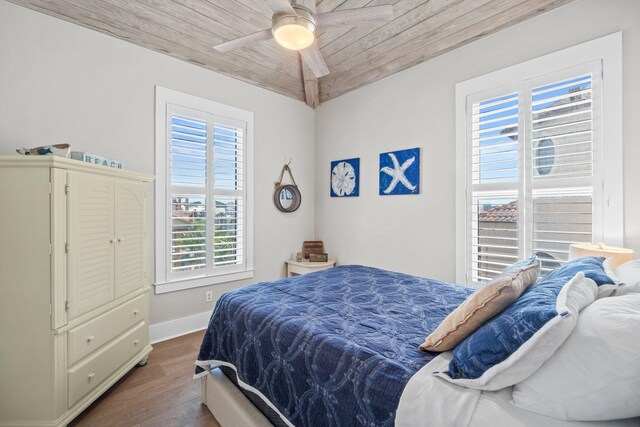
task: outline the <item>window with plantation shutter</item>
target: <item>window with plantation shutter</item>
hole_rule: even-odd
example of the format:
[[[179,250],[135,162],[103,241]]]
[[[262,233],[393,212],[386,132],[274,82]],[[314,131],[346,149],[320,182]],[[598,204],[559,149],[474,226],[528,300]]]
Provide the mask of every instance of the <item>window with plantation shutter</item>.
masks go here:
[[[252,114],[210,101],[157,87],[157,120],[162,117],[164,125],[164,132],[158,143],[157,166],[165,169],[164,184],[158,179],[156,205],[166,214],[157,221],[164,233],[157,232],[158,255],[164,262],[157,261],[156,275],[161,278],[155,287],[162,292],[252,277],[251,199],[248,185],[251,181],[250,161]]]
[[[577,65],[568,67],[559,54],[553,54],[554,60],[540,58],[457,85],[457,139],[459,160],[457,174],[459,196],[456,204],[462,208],[457,217],[458,257],[457,279],[472,285],[487,282],[515,261],[535,255],[540,259],[542,275],[567,262],[570,244],[606,241],[610,244],[621,245],[621,200],[612,201],[621,193],[621,173],[609,170],[615,159],[621,160],[620,141],[613,140],[617,134],[609,118],[605,121],[603,71],[605,58],[577,61]],[[617,87],[606,93],[611,110],[620,102]],[[584,48],[585,57],[593,54]],[[605,140],[605,135],[612,135],[612,140]]]

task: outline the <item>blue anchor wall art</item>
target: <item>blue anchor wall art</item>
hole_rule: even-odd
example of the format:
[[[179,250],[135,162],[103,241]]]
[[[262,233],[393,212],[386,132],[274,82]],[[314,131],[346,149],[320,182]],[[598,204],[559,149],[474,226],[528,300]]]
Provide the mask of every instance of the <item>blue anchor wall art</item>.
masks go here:
[[[379,185],[379,195],[419,194],[420,176],[420,148],[413,148],[411,149],[401,150],[392,152],[380,153]]]

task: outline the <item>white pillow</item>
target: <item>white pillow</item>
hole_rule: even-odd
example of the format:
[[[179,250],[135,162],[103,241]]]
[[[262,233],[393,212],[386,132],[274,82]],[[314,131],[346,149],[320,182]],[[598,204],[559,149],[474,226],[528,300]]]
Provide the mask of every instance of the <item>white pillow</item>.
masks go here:
[[[523,409],[559,419],[590,421],[617,419],[640,416],[640,293],[631,293],[627,295],[598,299],[582,311],[575,329],[562,346],[532,375],[514,386],[512,403]]]
[[[640,259],[636,259],[627,262],[614,269],[612,277],[608,272],[611,278],[622,283],[617,289],[615,295],[625,295],[631,293],[640,293]]]

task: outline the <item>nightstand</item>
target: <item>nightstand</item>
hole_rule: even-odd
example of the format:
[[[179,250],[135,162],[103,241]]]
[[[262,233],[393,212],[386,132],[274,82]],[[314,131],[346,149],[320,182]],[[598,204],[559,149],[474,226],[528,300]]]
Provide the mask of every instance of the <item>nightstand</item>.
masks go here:
[[[303,261],[289,260],[285,261],[287,265],[287,277],[291,277],[297,275],[302,275],[307,273],[329,269],[335,266],[336,261],[331,259],[325,262],[315,262]]]

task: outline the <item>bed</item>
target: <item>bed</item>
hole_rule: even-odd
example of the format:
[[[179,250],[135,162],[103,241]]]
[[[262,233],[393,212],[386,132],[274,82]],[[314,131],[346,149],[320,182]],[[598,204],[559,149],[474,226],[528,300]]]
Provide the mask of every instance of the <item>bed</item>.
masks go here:
[[[464,388],[438,379],[431,374],[447,368],[451,354],[419,351],[418,347],[432,330],[472,293],[474,289],[443,282],[362,266],[342,266],[332,269],[246,287],[224,294],[216,304],[196,362],[196,377],[202,377],[202,399],[223,426],[255,425],[296,426],[483,426],[491,419],[492,425],[518,426],[549,425],[565,426],[586,425],[640,425],[637,419],[602,422],[564,422],[530,413],[509,405],[509,391],[488,392]]]

